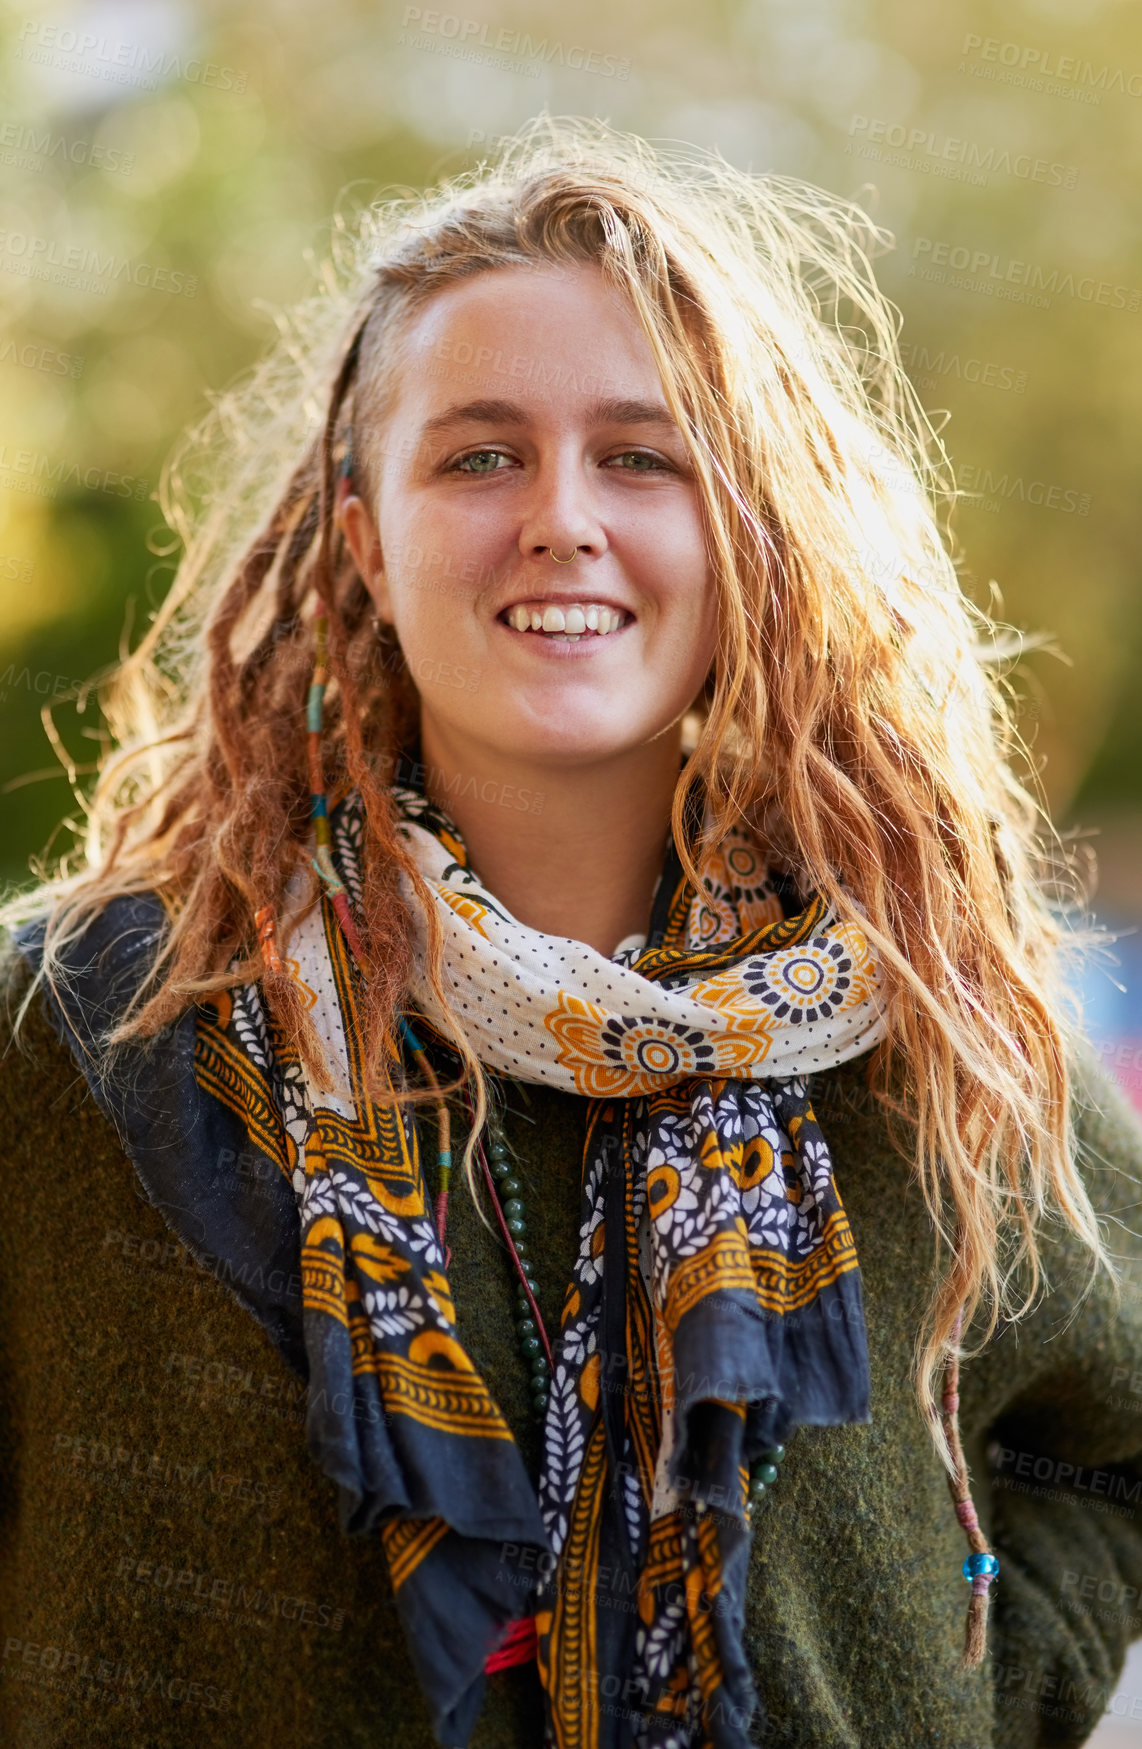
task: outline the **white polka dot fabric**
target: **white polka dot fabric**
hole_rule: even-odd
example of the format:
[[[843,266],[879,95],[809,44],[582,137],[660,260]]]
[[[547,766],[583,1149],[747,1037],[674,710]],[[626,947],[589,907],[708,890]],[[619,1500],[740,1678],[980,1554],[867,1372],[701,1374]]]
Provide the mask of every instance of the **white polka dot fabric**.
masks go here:
[[[879,1041],[885,1029],[876,965],[862,932],[817,908],[805,930],[786,923],[758,846],[739,827],[705,860],[700,891],[692,895],[677,946],[655,952],[628,936],[609,958],[583,942],[526,927],[481,884],[452,822],[415,790],[397,789],[404,834],[433,897],[444,940],[443,977],[447,994],[479,1060],[499,1072],[595,1097],[640,1095],[696,1075],[761,1080],[801,1077],[858,1055]],[[345,1058],[323,930],[317,917],[289,944],[302,982],[318,996],[313,1016],[337,1063]],[[333,844],[351,895],[360,895],[361,803],[352,795],[336,812]],[[425,971],[427,933],[422,917],[413,1001],[437,1026],[444,1020]],[[735,958],[732,945],[768,928],[763,944]],[[420,905],[407,882],[406,894],[415,915]],[[659,971],[653,981],[639,965]]]

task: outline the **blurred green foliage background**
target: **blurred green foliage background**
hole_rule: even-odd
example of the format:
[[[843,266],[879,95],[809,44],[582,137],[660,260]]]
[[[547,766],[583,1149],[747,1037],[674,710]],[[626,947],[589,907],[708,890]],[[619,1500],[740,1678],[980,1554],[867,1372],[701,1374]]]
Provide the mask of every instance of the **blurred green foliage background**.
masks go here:
[[[950,415],[943,431],[962,483],[980,494],[954,514],[971,590],[986,604],[996,582],[1004,620],[1051,636],[1063,658],[1039,651],[1019,668],[1020,718],[1059,822],[1102,831],[1105,897],[1118,912],[1142,907],[1139,829],[1142,502],[1137,487],[1142,429],[1142,10],[1130,0],[1029,0],[957,5],[921,0],[653,0],[514,5],[458,0],[454,11],[346,0],[165,0],[68,8],[21,1],[5,11],[0,144],[0,764],[4,819],[0,875],[19,880],[74,803],[40,721],[42,707],[107,665],[152,612],[173,574],[154,497],[163,460],[181,430],[272,338],[275,310],[307,291],[328,247],[331,212],[463,166],[537,110],[594,114],[649,136],[717,146],[737,165],[801,177],[862,201],[897,240],[877,270],[904,317],[903,344],[924,403]],[[92,718],[63,701],[54,714],[78,764],[94,757]]]

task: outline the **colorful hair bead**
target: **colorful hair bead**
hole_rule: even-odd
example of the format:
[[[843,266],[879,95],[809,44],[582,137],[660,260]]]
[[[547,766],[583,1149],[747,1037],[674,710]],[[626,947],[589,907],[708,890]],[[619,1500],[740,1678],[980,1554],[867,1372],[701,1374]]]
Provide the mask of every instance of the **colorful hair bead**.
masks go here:
[[[255,914],[255,924],[262,953],[264,967],[267,973],[278,976],[283,975],[283,968],[276,944],[276,916],[272,904],[260,908]]]

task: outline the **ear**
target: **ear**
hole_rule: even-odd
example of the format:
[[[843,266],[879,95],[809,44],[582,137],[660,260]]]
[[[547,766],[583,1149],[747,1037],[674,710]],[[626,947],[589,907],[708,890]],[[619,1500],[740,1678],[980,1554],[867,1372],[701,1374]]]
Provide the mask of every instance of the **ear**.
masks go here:
[[[370,512],[350,480],[340,482],[337,496],[336,517],[361,577],[373,600],[379,618],[391,624],[393,620],[380,538]]]

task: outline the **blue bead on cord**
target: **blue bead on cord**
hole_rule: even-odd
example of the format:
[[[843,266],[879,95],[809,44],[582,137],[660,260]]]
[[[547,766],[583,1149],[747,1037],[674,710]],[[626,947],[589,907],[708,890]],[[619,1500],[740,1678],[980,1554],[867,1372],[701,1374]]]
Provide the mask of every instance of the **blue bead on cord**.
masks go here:
[[[988,1552],[971,1554],[963,1561],[962,1570],[965,1580],[972,1581],[981,1577],[992,1579],[998,1575],[999,1563],[995,1556]]]

